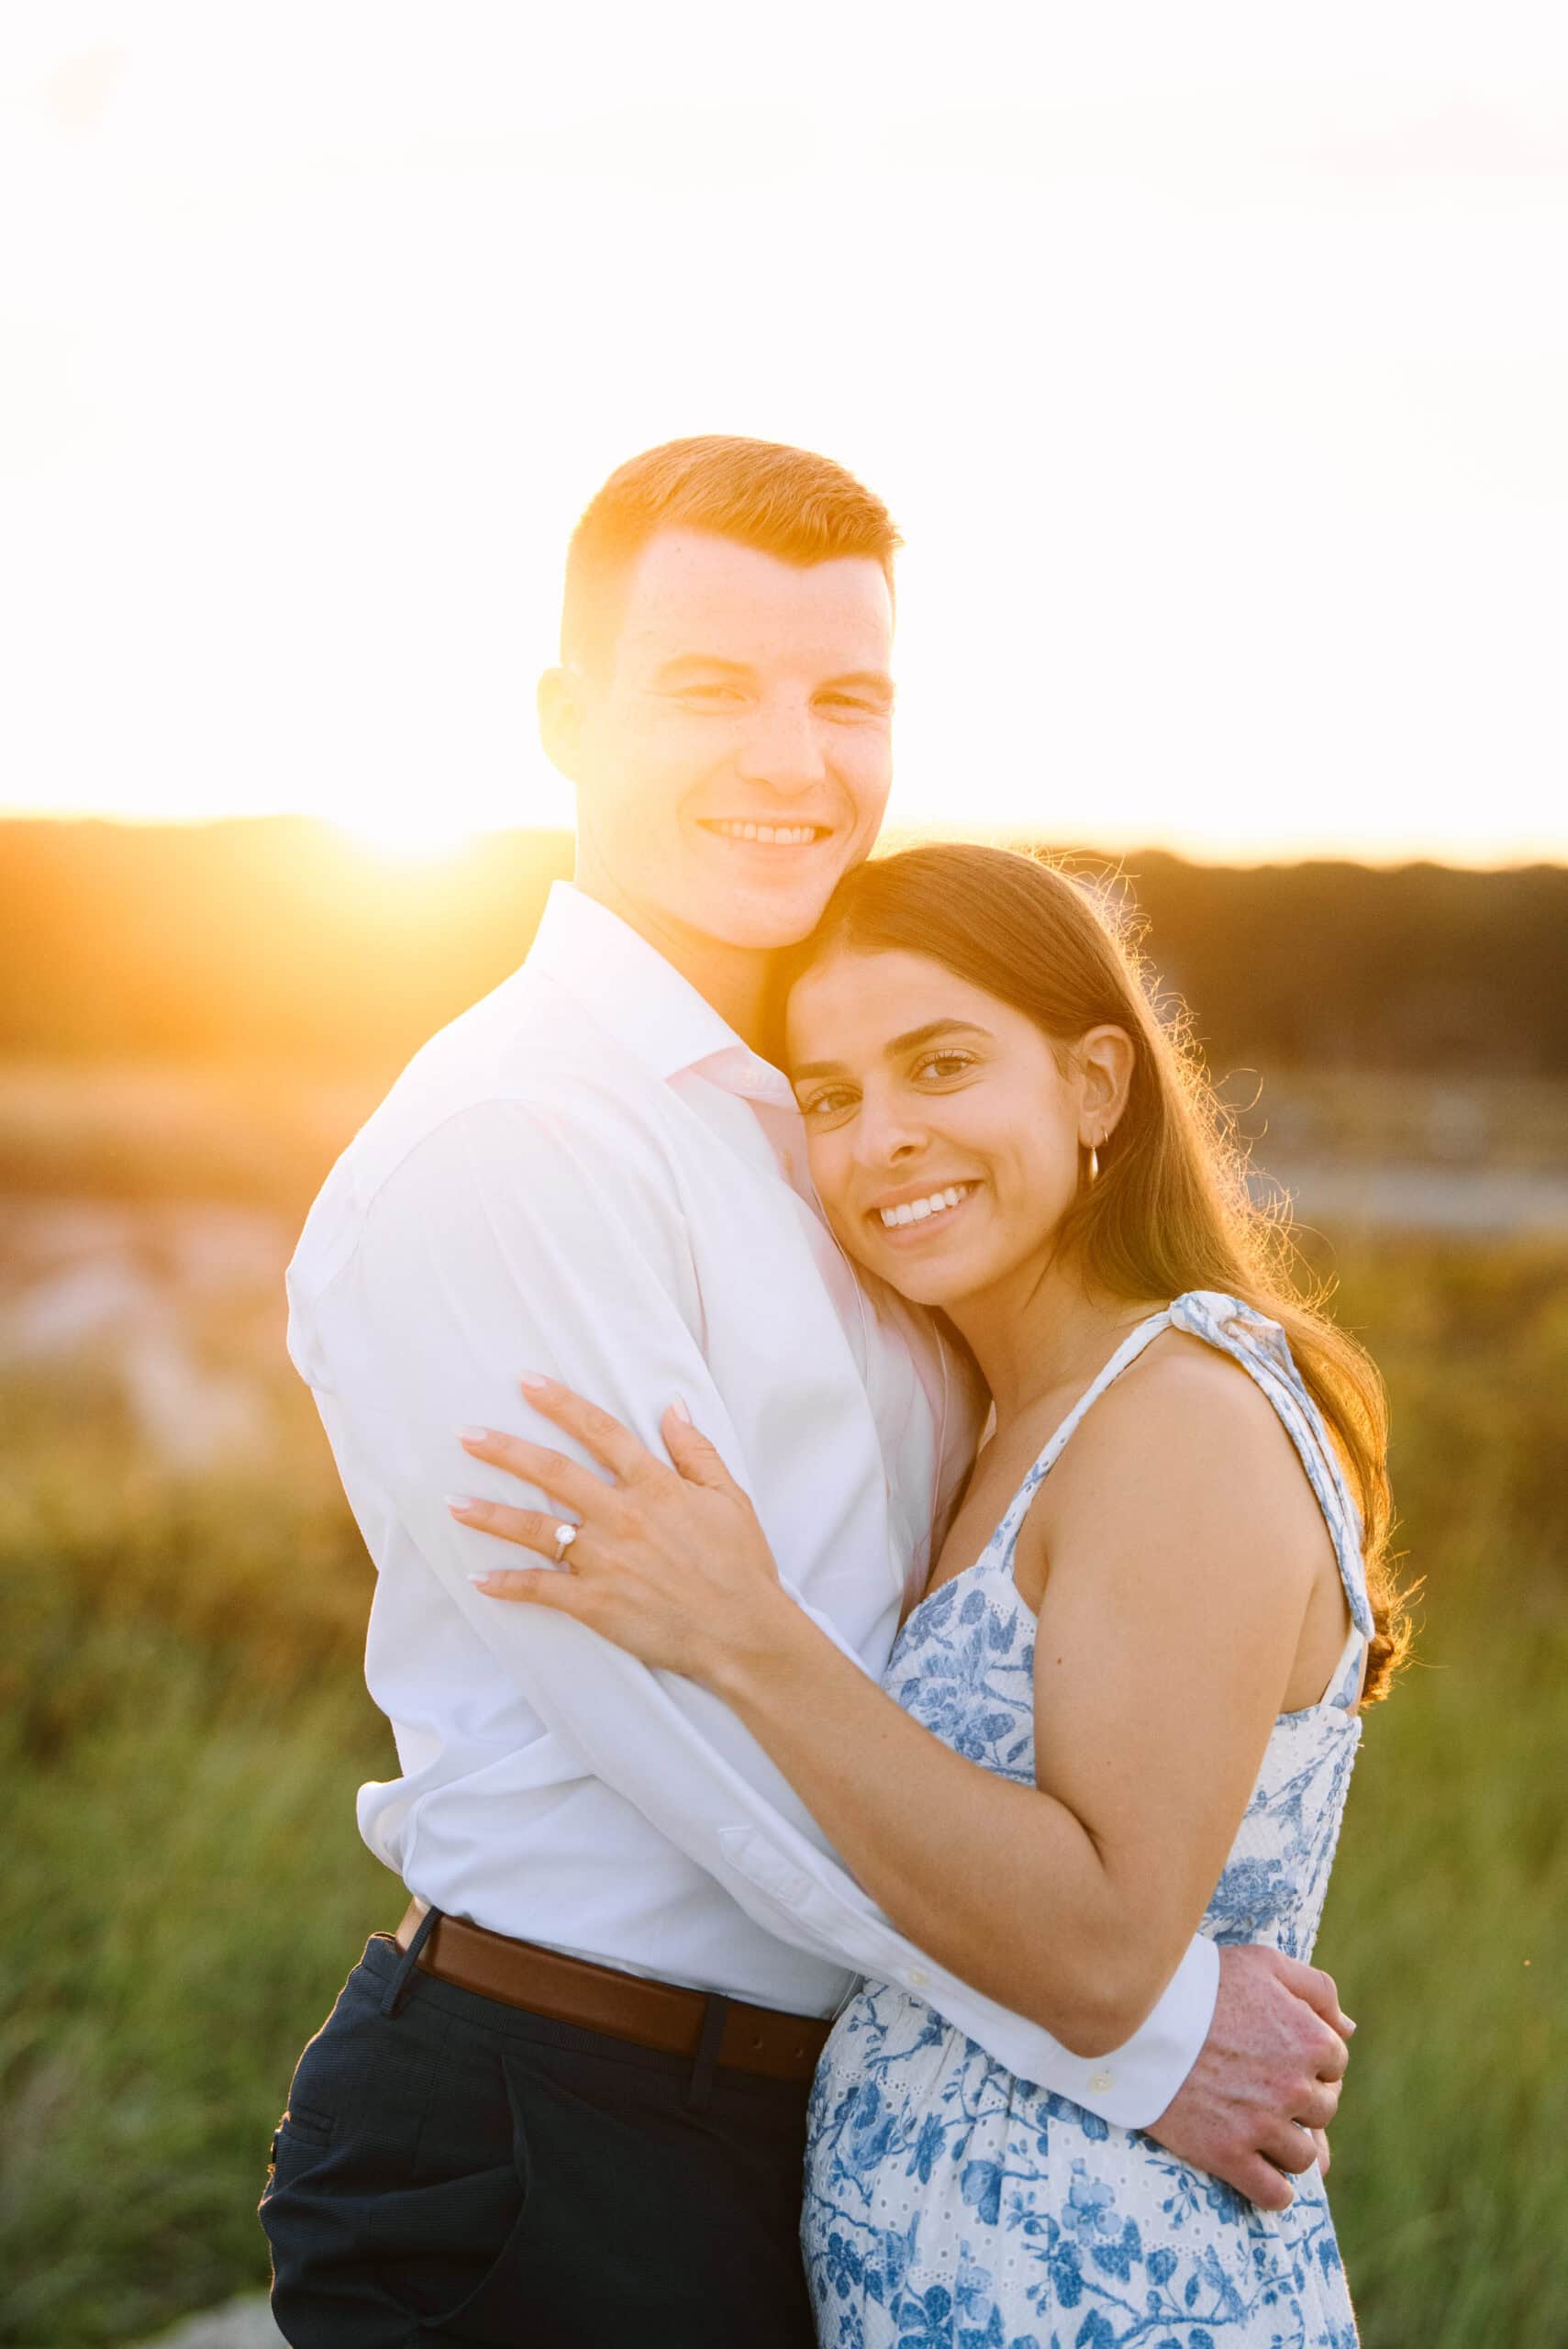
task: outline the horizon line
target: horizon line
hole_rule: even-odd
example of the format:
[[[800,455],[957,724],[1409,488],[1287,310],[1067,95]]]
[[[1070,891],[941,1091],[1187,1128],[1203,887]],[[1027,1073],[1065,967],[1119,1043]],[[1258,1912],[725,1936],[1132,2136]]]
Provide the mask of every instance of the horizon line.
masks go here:
[[[891,821],[880,835],[884,843],[934,839],[980,839],[994,845],[1059,850],[1118,859],[1159,853],[1188,864],[1248,869],[1313,863],[1346,864],[1382,872],[1418,865],[1478,874],[1568,868],[1568,838],[1557,846],[1461,856],[1417,840],[1394,847],[1364,848],[1289,839],[1271,846],[1214,847],[1177,837],[1095,835],[1084,828],[1051,833],[1001,819],[993,824],[972,820],[960,829],[945,829],[935,819]],[[573,828],[562,824],[483,823],[424,842],[394,843],[341,818],[298,809],[251,809],[187,815],[165,810],[139,815],[121,809],[0,807],[0,829],[22,824],[106,825],[128,830],[218,829],[225,826],[295,824],[334,832],[372,856],[394,856],[400,863],[439,863],[462,856],[487,839],[528,837],[570,841]]]

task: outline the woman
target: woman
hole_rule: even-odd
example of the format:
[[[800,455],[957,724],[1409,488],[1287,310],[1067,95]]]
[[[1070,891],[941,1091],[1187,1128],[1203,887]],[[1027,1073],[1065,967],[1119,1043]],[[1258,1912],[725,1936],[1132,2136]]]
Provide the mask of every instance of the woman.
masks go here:
[[[470,1445],[481,1458],[522,1469],[581,1522],[567,1576],[544,1569],[486,1578],[495,1597],[562,1606],[653,1664],[691,1675],[726,1699],[787,1776],[855,1873],[910,1939],[1085,2055],[1109,2054],[1151,2009],[1194,1930],[1307,1955],[1317,1929],[1364,1704],[1383,1692],[1406,1635],[1382,1559],[1388,1520],[1381,1391],[1371,1364],[1292,1293],[1275,1226],[1253,1208],[1208,1098],[1104,919],[1072,883],[1029,857],[948,845],[866,864],[843,882],[788,994],[787,1052],[824,1212],[862,1269],[949,1319],[991,1388],[996,1422],[879,1689],[783,1595],[761,1529],[713,1450],[673,1408],[663,1427],[674,1472],[558,1386],[529,1389],[535,1406],[585,1442],[616,1481],[501,1437]],[[1162,2150],[1010,2075],[905,1988],[868,1981],[838,2018],[814,2087],[803,2226],[819,2335],[836,2349],[951,2343],[980,2349],[1354,2343],[1354,2323],[1318,2171],[1284,2212],[1262,2212]],[[551,1520],[489,1504],[459,1513],[528,1547],[554,1550]]]

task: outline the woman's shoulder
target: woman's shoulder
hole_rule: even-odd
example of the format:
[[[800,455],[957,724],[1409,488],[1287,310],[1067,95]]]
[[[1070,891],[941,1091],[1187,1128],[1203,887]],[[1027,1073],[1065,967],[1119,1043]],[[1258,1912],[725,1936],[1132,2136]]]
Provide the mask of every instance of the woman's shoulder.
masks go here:
[[[1277,1384],[1259,1373],[1291,1367],[1282,1331],[1249,1308],[1205,1295],[1177,1300],[1170,1322],[1095,1401],[1063,1450],[1054,1481],[1063,1504],[1081,1488],[1093,1495],[1093,1506],[1157,1511],[1164,1496],[1192,1495],[1195,1487],[1209,1482],[1231,1503],[1316,1510],[1293,1440],[1277,1407]]]

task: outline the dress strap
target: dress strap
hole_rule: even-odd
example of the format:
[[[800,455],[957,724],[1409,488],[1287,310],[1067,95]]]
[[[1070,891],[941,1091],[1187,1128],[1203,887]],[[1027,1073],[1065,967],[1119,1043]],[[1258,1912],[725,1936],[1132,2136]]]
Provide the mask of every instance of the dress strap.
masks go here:
[[[992,1542],[1001,1546],[1004,1555],[1010,1555],[1011,1539],[1041,1483],[1084,1416],[1108,1386],[1131,1364],[1171,1321],[1172,1308],[1165,1308],[1136,1327],[1123,1341],[1054,1431],[1032,1465],[998,1525]]]
[[[1089,1408],[1165,1328],[1174,1327],[1229,1355],[1264,1393],[1291,1437],[1330,1533],[1351,1618],[1351,1630],[1320,1705],[1350,1708],[1359,1691],[1362,1649],[1374,1630],[1366,1585],[1361,1519],[1344,1471],[1320,1412],[1300,1376],[1282,1328],[1251,1307],[1221,1292],[1186,1292],[1129,1333],[1054,1431],[1027,1475],[993,1536],[993,1545],[1002,1561],[1010,1561],[1014,1538],[1035,1493]]]
[[[1352,1639],[1371,1640],[1374,1629],[1366,1584],[1362,1521],[1343,1466],[1323,1419],[1295,1363],[1284,1330],[1255,1308],[1224,1293],[1194,1291],[1176,1298],[1170,1309],[1170,1324],[1229,1354],[1264,1393],[1292,1439],[1330,1533],[1352,1621]],[[1335,1669],[1329,1694],[1335,1695],[1345,1676],[1351,1652],[1348,1643],[1345,1661]]]

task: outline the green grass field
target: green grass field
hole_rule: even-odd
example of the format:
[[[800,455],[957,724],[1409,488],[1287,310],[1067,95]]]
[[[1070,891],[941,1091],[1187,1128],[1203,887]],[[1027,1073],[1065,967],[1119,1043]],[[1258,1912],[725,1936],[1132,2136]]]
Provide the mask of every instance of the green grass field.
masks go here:
[[[266,2277],[254,2207],[292,2063],[368,1932],[395,1919],[399,1889],[360,1849],[351,1820],[354,1786],[390,1765],[390,1740],[358,1676],[371,1571],[339,1499],[307,1399],[280,1384],[272,1454],[240,1479],[186,1486],[150,1466],[111,1381],[77,1373],[0,1395],[11,1467],[0,1490],[0,1678],[6,1842],[0,1909],[0,2341],[9,2349],[75,2349],[129,2339]],[[1568,1383],[1568,1257],[1560,1250],[1385,1241],[1341,1252],[1341,1314],[1379,1353],[1394,1392],[1396,1483],[1410,1569],[1426,1576],[1418,1659],[1387,1705],[1372,1712],[1319,1951],[1361,2026],[1335,2147],[1332,2195],[1368,2349],[1560,2349],[1568,2339],[1568,2227],[1562,2218],[1568,1990],[1560,1929],[1568,1909],[1568,1492],[1562,1437]]]

